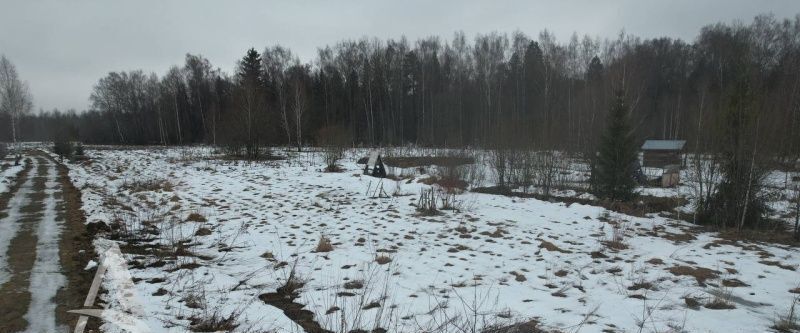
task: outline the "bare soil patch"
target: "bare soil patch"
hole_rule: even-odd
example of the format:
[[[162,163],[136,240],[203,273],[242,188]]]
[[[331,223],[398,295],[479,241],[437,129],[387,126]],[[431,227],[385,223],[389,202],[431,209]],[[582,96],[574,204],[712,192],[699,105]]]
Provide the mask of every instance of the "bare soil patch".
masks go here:
[[[304,329],[307,333],[333,333],[330,331],[326,330],[314,319],[314,315],[311,311],[304,309],[305,305],[295,302],[299,295],[298,290],[302,288],[302,284],[290,283],[286,285],[278,288],[275,293],[264,293],[258,297],[267,304],[271,305],[283,311],[286,316]]]

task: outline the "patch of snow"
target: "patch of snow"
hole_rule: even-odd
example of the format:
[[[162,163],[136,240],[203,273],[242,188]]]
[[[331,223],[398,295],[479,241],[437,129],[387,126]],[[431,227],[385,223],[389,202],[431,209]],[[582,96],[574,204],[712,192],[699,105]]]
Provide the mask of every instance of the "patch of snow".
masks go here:
[[[65,285],[66,279],[61,273],[59,250],[59,244],[62,221],[57,221],[55,192],[59,190],[59,184],[56,179],[55,167],[51,164],[47,167],[46,195],[43,212],[36,231],[37,238],[36,253],[36,258],[31,272],[29,290],[31,294],[31,299],[28,311],[24,316],[29,324],[25,332],[34,333],[64,331],[64,327],[57,327],[55,318],[56,306],[54,299],[58,290]]]
[[[21,209],[30,202],[28,198],[32,193],[33,183],[33,177],[29,176],[26,180],[8,202],[7,216],[0,220],[0,285],[5,284],[10,278],[10,273],[7,266],[8,262],[7,254],[10,243],[14,238],[19,230],[19,221],[22,217]],[[34,160],[31,172],[35,172],[37,163]]]

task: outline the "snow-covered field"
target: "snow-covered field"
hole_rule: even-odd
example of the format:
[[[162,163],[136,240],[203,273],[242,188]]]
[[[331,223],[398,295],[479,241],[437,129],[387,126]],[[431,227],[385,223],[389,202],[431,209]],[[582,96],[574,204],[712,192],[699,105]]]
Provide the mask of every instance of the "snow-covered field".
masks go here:
[[[118,238],[135,284],[133,297],[145,313],[139,317],[155,332],[186,332],[208,318],[233,318],[237,331],[296,332],[303,331],[279,309],[265,303],[259,296],[274,292],[290,279],[303,284],[296,302],[304,304],[321,326],[335,332],[381,327],[391,332],[462,331],[463,325],[485,326],[537,319],[543,328],[572,332],[768,332],[776,319],[787,312],[800,289],[800,256],[795,249],[778,245],[730,242],[692,229],[691,225],[657,216],[639,218],[611,212],[599,207],[549,202],[467,192],[456,197],[460,209],[429,216],[419,214],[414,206],[424,185],[420,174],[404,181],[382,180],[362,175],[353,155],[343,161],[344,173],[324,173],[322,158],[313,153],[293,153],[287,160],[258,163],[231,162],[210,158],[211,149],[200,148],[89,151],[93,162],[70,165],[70,178],[81,191],[88,223],[102,222],[122,227],[106,236]],[[321,236],[331,240],[332,252],[315,252]],[[121,301],[111,291],[102,297],[112,307]],[[105,289],[115,289],[112,278]]]

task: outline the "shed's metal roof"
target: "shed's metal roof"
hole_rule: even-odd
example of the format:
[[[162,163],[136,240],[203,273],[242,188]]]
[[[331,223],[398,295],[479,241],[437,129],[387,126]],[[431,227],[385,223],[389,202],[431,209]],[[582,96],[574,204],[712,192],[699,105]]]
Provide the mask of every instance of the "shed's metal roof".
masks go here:
[[[646,140],[640,149],[645,150],[682,150],[686,142],[685,140]]]

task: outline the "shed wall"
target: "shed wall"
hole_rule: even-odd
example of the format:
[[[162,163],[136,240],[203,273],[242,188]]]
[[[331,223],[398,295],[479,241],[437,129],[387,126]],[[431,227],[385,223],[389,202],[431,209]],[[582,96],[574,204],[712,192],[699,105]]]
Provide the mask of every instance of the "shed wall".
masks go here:
[[[662,168],[668,165],[682,165],[682,155],[680,151],[666,151],[645,150],[643,153],[643,166],[648,167],[653,167]]]

